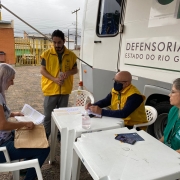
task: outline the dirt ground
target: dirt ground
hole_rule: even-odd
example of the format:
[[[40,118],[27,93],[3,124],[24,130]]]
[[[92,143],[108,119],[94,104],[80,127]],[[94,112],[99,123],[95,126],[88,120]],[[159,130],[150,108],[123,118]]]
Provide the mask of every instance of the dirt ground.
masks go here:
[[[35,109],[43,114],[43,95],[41,91],[40,83],[41,75],[39,71],[40,71],[40,66],[23,66],[19,67],[14,67],[16,71],[16,76],[14,82],[14,86],[11,86],[7,92],[6,93],[6,97],[8,106],[10,107],[11,111],[20,111],[25,103],[30,105],[31,106]],[[57,144],[55,159],[55,162],[51,165],[48,164],[48,158],[42,167],[42,171],[43,177],[44,180],[50,180],[54,179],[55,180],[60,179],[60,147],[61,145],[58,141]],[[84,166],[82,164],[80,176],[80,180],[92,180],[92,178],[89,174]],[[0,180],[10,180],[13,178],[12,177],[11,173],[0,173]],[[78,88],[79,79],[79,75],[77,73],[74,78],[74,86],[73,88],[74,90]],[[25,179],[21,176],[21,180]]]

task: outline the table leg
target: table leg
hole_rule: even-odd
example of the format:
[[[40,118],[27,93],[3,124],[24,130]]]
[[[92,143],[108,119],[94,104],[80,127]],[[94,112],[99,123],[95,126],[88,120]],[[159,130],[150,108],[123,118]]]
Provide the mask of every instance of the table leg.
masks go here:
[[[61,164],[60,165],[60,180],[66,180],[65,176],[66,170],[66,164],[67,154],[68,146],[67,148],[68,138],[68,129],[66,128],[62,128],[61,133],[61,156],[60,160]]]
[[[76,136],[76,132],[73,128],[72,130],[69,130],[68,137],[67,151],[66,166],[66,176],[65,174],[66,179],[65,177],[66,180],[70,180],[71,178],[72,162],[73,158],[73,144],[75,141]]]
[[[51,138],[50,153],[50,157],[49,164],[53,164],[52,163],[54,160],[55,155],[55,151],[57,143],[56,144],[57,140],[57,127],[53,119],[53,116],[51,119]]]
[[[70,180],[79,180],[80,170],[81,165],[81,161],[78,156],[76,152],[75,151],[74,149],[73,152],[73,157],[72,172],[72,179]]]

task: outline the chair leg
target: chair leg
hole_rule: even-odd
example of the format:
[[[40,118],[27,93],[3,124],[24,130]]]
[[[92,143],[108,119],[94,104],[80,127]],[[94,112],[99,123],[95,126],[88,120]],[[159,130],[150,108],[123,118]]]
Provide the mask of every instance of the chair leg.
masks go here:
[[[38,164],[37,166],[36,164],[35,170],[36,168],[36,172],[38,179],[39,180],[43,180],[42,173],[41,174],[41,169]]]
[[[20,179],[19,172],[20,174],[19,170],[11,172],[13,173],[13,180],[19,180]]]

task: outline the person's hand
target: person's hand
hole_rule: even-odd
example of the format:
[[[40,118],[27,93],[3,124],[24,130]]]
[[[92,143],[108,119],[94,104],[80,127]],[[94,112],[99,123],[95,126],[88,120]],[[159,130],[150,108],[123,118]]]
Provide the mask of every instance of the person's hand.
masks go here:
[[[163,136],[158,140],[163,143],[164,143],[164,136]]]
[[[34,127],[35,126],[33,122],[27,122],[26,121],[25,126],[28,130],[32,130]]]
[[[93,113],[101,115],[102,111],[102,109],[100,107],[96,106],[90,106],[89,108]]]
[[[177,150],[175,151],[179,153],[180,153],[180,149],[179,149]]]
[[[90,103],[86,104],[85,109],[85,110],[89,109],[90,105],[91,107],[92,105],[93,104]]]
[[[24,116],[24,114],[20,112],[12,112],[10,116],[12,117],[17,116]]]
[[[70,75],[70,73],[68,71],[64,73],[64,79],[67,79]]]
[[[54,78],[53,81],[54,82],[59,85],[62,85],[64,81],[62,78],[58,77],[56,78]]]

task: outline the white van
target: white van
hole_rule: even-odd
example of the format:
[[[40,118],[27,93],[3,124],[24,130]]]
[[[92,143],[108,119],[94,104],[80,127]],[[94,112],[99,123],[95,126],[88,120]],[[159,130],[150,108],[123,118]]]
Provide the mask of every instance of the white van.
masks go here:
[[[158,117],[155,123],[148,128],[148,132],[157,138],[161,138],[167,119],[167,114],[171,106],[169,102],[169,96],[173,80],[180,77],[180,0],[86,0],[84,10],[82,34],[80,58],[94,68],[92,68],[81,62],[81,77],[86,88],[93,93],[95,100],[103,99],[110,91],[113,86],[112,80],[115,74],[119,70],[128,70],[133,76],[133,83],[146,97],[146,105],[154,106],[158,112]]]

